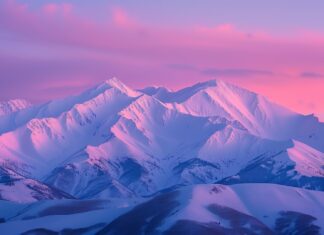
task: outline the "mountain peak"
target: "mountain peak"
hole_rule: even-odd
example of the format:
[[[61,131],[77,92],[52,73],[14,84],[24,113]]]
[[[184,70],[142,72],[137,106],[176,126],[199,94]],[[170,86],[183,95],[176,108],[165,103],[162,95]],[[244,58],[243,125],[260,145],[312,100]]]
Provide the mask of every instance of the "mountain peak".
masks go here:
[[[134,90],[125,85],[122,81],[115,77],[112,78],[105,81],[96,88],[100,88],[98,89],[104,88],[104,90],[111,88],[114,88],[126,94],[131,97],[137,97],[141,95],[141,93]]]
[[[126,86],[125,84],[116,77],[111,77],[113,78],[108,79],[103,83],[105,83],[111,86],[121,87]]]
[[[155,110],[161,108],[165,108],[165,106],[162,102],[155,98],[151,96],[144,94],[143,94],[140,96],[127,107],[121,112],[121,113],[125,114],[131,112],[140,113]]]

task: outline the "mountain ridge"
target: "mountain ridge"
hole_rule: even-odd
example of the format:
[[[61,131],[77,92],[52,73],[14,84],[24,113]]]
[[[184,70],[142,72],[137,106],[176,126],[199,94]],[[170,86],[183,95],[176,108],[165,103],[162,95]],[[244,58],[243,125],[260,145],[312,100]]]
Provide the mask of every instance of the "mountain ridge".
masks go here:
[[[226,183],[251,182],[248,173],[258,171],[267,176],[261,181],[280,183],[277,179],[276,174],[283,176],[282,184],[304,187],[309,189],[324,190],[318,183],[322,180],[324,169],[324,123],[319,122],[316,118],[295,113],[269,101],[264,97],[231,84],[215,80],[200,83],[174,92],[163,88],[133,90],[114,77],[78,95],[36,106],[31,106],[0,117],[0,165],[19,172],[27,178],[31,177],[60,189],[76,197],[87,198],[111,195],[126,197],[133,195],[144,196],[178,184],[189,184],[222,182]],[[258,162],[264,162],[265,168],[259,169]],[[292,175],[279,173],[285,169]],[[278,157],[272,157],[281,152]]]

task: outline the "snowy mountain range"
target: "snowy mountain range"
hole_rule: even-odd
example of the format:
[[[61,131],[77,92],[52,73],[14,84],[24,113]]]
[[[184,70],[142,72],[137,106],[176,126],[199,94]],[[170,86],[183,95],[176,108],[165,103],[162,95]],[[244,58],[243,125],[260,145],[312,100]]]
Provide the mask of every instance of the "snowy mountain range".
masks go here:
[[[9,202],[2,201],[0,206],[7,209],[0,214],[7,223],[0,224],[0,231],[19,231],[11,230],[17,223],[23,225],[20,233],[35,229],[42,229],[46,232],[61,231],[65,229],[83,229],[78,234],[128,234],[123,225],[130,218],[138,218],[129,226],[134,226],[134,234],[188,234],[186,227],[198,232],[191,234],[240,233],[259,232],[263,234],[269,234],[293,231],[303,228],[318,234],[324,233],[323,213],[324,209],[324,131],[324,125],[313,115],[301,115],[274,103],[262,96],[222,81],[214,80],[201,83],[174,92],[162,87],[150,87],[140,90],[131,89],[120,81],[114,78],[77,95],[35,106],[21,99],[0,103],[0,198]],[[92,220],[87,224],[76,224],[70,226],[50,224],[46,227],[38,227],[42,222],[53,217],[57,211],[60,220]],[[296,227],[288,226],[292,220],[302,222]],[[254,198],[249,192],[260,194],[260,198]],[[271,202],[266,201],[268,193],[272,195]],[[165,211],[157,213],[148,208]],[[150,217],[152,223],[144,224]],[[160,208],[163,201],[167,208]],[[139,212],[143,208],[148,214]],[[37,202],[44,199],[53,201]],[[97,215],[97,220],[89,217]]]

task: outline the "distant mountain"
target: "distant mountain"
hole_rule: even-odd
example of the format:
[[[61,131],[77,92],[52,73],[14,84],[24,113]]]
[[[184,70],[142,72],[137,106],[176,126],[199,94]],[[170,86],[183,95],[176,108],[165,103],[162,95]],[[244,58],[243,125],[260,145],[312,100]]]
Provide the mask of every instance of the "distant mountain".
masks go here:
[[[32,105],[14,102],[2,111],[0,118],[0,163],[3,177],[10,177],[12,171],[24,178],[22,182],[36,182],[50,187],[47,193],[54,189],[80,199],[115,198],[121,197],[131,198],[151,195],[166,188],[188,185],[218,183],[229,184],[246,183],[273,183],[323,191],[324,187],[324,123],[319,122],[317,117],[301,115],[269,101],[265,97],[224,82],[214,80],[194,85],[174,92],[162,87],[150,87],[140,90],[133,90],[114,78],[84,92],[79,95],[38,105]],[[14,200],[16,192],[26,190],[19,184],[12,185],[12,196],[2,197],[7,200]],[[47,194],[46,198],[56,198],[54,191],[52,196]]]
[[[27,108],[31,106],[31,102],[30,104],[28,101],[20,99],[16,99],[14,100],[10,100],[6,102],[0,102],[0,116],[8,115],[8,114],[16,112],[20,110],[26,109]]]

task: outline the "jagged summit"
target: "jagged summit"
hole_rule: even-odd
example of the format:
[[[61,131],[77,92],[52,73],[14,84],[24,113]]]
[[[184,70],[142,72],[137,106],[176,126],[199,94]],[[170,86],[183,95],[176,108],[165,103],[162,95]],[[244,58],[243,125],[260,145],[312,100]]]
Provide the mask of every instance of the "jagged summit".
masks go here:
[[[99,87],[114,88],[119,90],[130,96],[131,96],[135,97],[140,95],[140,93],[132,89],[127,86],[121,81],[118,78],[114,77],[105,81],[97,87]]]
[[[105,84],[109,86],[109,87],[120,88],[118,89],[123,88],[127,87],[124,83],[117,78],[115,77],[108,79],[103,82],[102,84]]]

